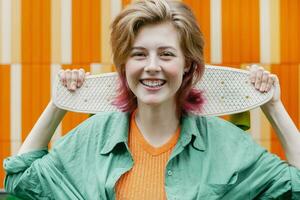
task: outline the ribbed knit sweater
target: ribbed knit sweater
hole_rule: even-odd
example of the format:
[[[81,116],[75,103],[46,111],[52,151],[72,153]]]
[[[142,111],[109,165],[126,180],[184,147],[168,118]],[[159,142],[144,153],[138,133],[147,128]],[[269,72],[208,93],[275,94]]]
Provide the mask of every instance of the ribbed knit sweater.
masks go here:
[[[129,134],[128,141],[129,148],[133,157],[134,163],[133,168],[121,177],[116,184],[116,200],[165,200],[166,196],[164,186],[165,175],[165,171],[166,165],[170,155],[178,140],[180,133],[180,128],[178,128],[176,132],[168,142],[158,148],[154,147],[146,141],[139,129],[135,121],[135,111],[131,117]]]

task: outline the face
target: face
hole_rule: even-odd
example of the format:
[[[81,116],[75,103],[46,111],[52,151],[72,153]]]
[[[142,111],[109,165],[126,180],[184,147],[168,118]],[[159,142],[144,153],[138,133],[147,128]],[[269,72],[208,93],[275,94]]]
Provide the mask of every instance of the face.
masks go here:
[[[183,53],[180,47],[180,41],[176,30],[171,23],[162,23],[164,24],[151,25],[147,25],[141,28],[135,40],[128,59],[125,66],[126,78],[130,89],[137,96],[138,105],[145,104],[150,105],[173,104],[175,103],[175,95],[181,85],[184,72],[185,61]]]

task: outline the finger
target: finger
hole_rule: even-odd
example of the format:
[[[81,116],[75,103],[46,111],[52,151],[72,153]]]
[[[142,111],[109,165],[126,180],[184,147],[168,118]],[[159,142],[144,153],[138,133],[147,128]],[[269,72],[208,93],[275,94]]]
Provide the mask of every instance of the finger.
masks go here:
[[[261,85],[259,90],[262,92],[265,92],[267,85],[270,74],[271,73],[267,71],[263,71],[262,80]]]
[[[258,89],[259,89],[261,85],[263,72],[263,68],[260,67],[257,71],[256,73],[255,80],[255,88]]]
[[[275,81],[275,79],[274,74],[271,74],[268,79],[267,85],[266,88],[265,92],[266,90],[266,92],[270,91],[270,90],[272,87]]]
[[[85,79],[85,73],[84,69],[81,68],[78,72],[78,76],[77,85],[78,88],[81,87]]]
[[[256,72],[254,71],[250,71],[250,77],[249,75],[250,81],[251,83],[255,83],[256,76]]]
[[[72,74],[71,79],[72,80],[70,86],[71,88],[70,89],[74,91],[74,89],[75,91],[77,87],[78,75],[78,70],[72,70]]]
[[[72,70],[68,69],[66,70],[65,71],[66,81],[66,85],[65,85],[67,88],[68,90],[70,88],[71,80],[72,82],[71,77],[71,71]]]
[[[65,86],[66,86],[66,78],[65,71],[61,69],[58,74],[59,79],[62,85]]]
[[[251,83],[255,83],[256,78],[256,74],[258,70],[258,65],[254,64],[253,65],[247,66],[247,68],[250,72],[250,79]]]

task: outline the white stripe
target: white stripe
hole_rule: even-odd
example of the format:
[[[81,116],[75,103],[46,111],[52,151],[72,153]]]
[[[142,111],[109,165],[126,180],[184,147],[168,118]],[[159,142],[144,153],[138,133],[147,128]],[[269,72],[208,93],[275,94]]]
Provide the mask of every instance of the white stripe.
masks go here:
[[[271,48],[270,50],[271,44],[271,34],[270,29],[271,31],[270,22],[271,24],[270,15],[270,0],[260,0],[260,62],[264,64],[266,64],[270,63],[271,59]]]
[[[51,62],[54,63],[61,63],[61,54],[62,56],[61,49],[61,30],[60,32],[61,24],[61,12],[62,14],[61,8],[61,4],[62,4],[60,0],[52,0],[51,3],[51,46]]]
[[[120,0],[111,0],[112,4],[111,2],[111,14],[113,20],[118,14],[119,14],[122,9],[122,1]]]
[[[102,50],[101,53],[101,62],[108,63],[112,63],[111,58],[111,47],[109,41],[110,31],[109,27],[112,20],[111,18],[111,14],[110,12],[112,8],[112,2],[108,1],[101,1],[101,11],[100,9],[101,15],[101,38],[100,42],[101,42],[100,46]]]
[[[90,68],[92,74],[98,74],[112,72],[112,69],[111,64],[99,63],[91,63]]]
[[[12,48],[11,53],[11,63],[21,63],[21,21],[21,14],[22,0],[12,0],[12,26],[11,39],[12,37],[11,44]]]
[[[101,73],[101,66],[103,66],[99,63],[92,63],[91,62],[90,67],[91,74],[97,74]]]
[[[16,155],[21,145],[22,139],[22,119],[21,121],[22,113],[22,106],[21,102],[22,98],[22,92],[21,88],[22,77],[21,75],[22,71],[21,64],[12,64],[10,70],[11,68],[10,75],[10,92],[11,90],[10,96],[11,100],[10,107],[10,114],[11,112],[10,119],[11,141],[11,155]]]
[[[70,0],[61,0],[61,55],[62,63],[65,64],[71,64],[72,62],[72,1]]]
[[[211,31],[210,29],[211,43],[211,63],[215,64],[219,64],[222,63],[222,17],[221,4],[222,6],[221,0],[211,0],[210,11],[210,19],[211,19],[210,23]]]
[[[61,68],[62,67],[58,64],[51,64],[51,83],[50,87],[51,89],[51,93],[53,90],[54,84],[56,80],[58,77],[58,73]],[[61,123],[60,123],[55,132],[51,140],[51,143],[53,143],[62,136],[62,128]],[[51,94],[52,97],[52,92]]]
[[[0,23],[1,28],[0,29],[2,32],[2,38],[0,38],[0,46],[2,54],[0,62],[2,64],[10,64],[11,62],[11,21],[12,17],[11,14],[12,10],[11,5],[12,4],[11,0],[1,0],[0,2],[1,4],[0,9],[1,7],[0,14],[1,15],[0,19],[2,19]]]
[[[97,63],[91,63],[90,68],[92,74],[99,74],[104,73],[111,72],[111,68],[109,64]]]

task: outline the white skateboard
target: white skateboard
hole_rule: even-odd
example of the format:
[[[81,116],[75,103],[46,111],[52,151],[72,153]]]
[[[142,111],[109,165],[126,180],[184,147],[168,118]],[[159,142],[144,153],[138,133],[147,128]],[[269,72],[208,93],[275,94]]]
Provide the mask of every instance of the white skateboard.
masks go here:
[[[255,108],[265,103],[271,99],[273,94],[273,87],[268,93],[262,93],[256,90],[249,79],[249,72],[245,70],[237,69],[226,67],[214,66],[206,65],[205,72],[201,80],[197,83],[196,88],[197,88],[204,92],[205,103],[201,112],[199,113],[195,112],[196,115],[210,115],[217,116],[238,113]],[[117,80],[118,76],[117,73],[104,73],[106,74],[92,75],[88,76],[81,88],[77,89],[74,93],[69,91],[57,80],[52,94],[54,103],[60,108],[76,112],[89,113],[95,113],[109,111],[118,111],[118,109],[111,104],[116,92]]]

